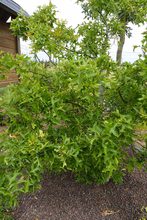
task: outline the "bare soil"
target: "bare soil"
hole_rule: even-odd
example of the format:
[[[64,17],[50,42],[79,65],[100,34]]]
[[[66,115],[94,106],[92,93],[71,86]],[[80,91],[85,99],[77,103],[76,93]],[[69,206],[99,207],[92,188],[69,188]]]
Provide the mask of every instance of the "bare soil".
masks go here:
[[[139,220],[143,218],[147,220],[147,214],[144,207],[147,207],[147,173],[140,171],[135,170],[133,173],[126,176],[123,183],[119,185],[110,182],[104,185],[85,185],[76,182],[72,174],[65,174],[59,175],[51,174],[53,175],[45,174],[42,182],[42,186],[41,190],[37,191],[36,193],[23,195],[20,200],[20,204],[18,208],[14,211],[13,215],[15,220]]]

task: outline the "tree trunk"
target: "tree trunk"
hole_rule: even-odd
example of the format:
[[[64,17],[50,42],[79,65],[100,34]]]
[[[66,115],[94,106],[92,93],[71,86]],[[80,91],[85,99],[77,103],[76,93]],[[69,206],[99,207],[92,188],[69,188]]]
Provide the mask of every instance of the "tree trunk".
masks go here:
[[[125,37],[127,25],[127,20],[125,16],[123,17],[121,12],[119,20],[122,26],[120,27],[122,28],[119,34],[118,46],[117,50],[116,61],[119,63],[117,64],[121,64],[122,60],[122,56],[123,48],[125,41]]]
[[[118,63],[119,64],[121,64],[122,58],[123,47],[125,42],[125,30],[124,30],[120,33],[120,37],[119,38],[117,51],[116,60]]]

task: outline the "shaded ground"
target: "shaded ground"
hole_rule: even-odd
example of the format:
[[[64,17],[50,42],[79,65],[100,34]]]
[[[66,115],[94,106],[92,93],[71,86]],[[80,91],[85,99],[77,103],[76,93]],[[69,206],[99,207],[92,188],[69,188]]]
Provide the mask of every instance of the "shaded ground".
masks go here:
[[[96,185],[88,186],[83,185],[75,182],[74,177],[70,174],[64,174],[59,176],[53,175],[45,175],[44,179],[42,183],[42,189],[33,194],[29,194],[22,197],[20,202],[20,206],[14,211],[15,220],[139,220],[142,216],[147,216],[144,210],[140,211],[143,206],[147,207],[147,173],[136,171],[134,173],[125,177],[124,183],[120,185],[116,185],[111,182],[105,185],[101,186]]]

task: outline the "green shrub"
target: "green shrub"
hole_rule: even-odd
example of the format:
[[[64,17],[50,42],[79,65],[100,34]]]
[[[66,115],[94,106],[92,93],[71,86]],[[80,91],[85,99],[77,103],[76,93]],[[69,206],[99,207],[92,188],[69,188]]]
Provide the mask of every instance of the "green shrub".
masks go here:
[[[15,68],[20,77],[20,82],[16,85],[12,85],[7,88],[2,99],[0,100],[3,112],[9,117],[8,130],[1,135],[0,150],[0,206],[4,208],[16,206],[17,198],[20,193],[34,191],[39,185],[42,173],[46,170],[56,172],[69,171],[73,172],[78,180],[88,183],[104,183],[112,179],[117,182],[121,180],[126,170],[130,170],[137,166],[144,165],[146,158],[145,154],[146,150],[139,152],[135,151],[133,144],[134,132],[135,123],[137,119],[141,124],[145,120],[146,114],[146,93],[143,83],[146,79],[145,69],[145,61],[140,60],[135,64],[125,64],[125,66],[118,66],[106,57],[102,57],[96,60],[65,61],[54,67],[49,68],[45,68],[43,64],[35,63],[28,58],[23,56],[17,56],[16,59],[9,55],[12,65],[6,66],[3,57],[3,65],[9,69]],[[125,97],[130,104],[123,102],[122,97]],[[120,95],[118,90],[122,86]]]

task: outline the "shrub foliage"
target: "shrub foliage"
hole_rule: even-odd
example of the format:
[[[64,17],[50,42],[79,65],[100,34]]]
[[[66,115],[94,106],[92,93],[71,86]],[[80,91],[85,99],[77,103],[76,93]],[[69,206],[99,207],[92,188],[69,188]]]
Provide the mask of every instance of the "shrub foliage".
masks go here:
[[[98,183],[104,183],[112,179],[116,182],[120,181],[127,170],[131,170],[135,167],[140,167],[145,165],[147,152],[145,147],[138,151],[135,148],[133,142],[135,135],[135,127],[137,123],[144,124],[147,117],[146,70],[146,59],[140,60],[133,64],[126,63],[120,66],[110,60],[108,56],[103,56],[95,60],[64,61],[55,66],[47,68],[42,64],[31,61],[28,57],[18,55],[15,59],[13,56],[7,54],[0,57],[0,64],[3,71],[8,72],[15,69],[20,78],[19,84],[7,86],[4,95],[0,99],[0,104],[3,115],[7,115],[7,124],[8,128],[5,132],[1,133],[0,152],[0,207],[6,208],[16,205],[17,198],[20,193],[32,191],[38,187],[40,182],[42,173],[47,170],[54,172],[70,171],[75,174],[77,180],[89,183],[93,182]]]

